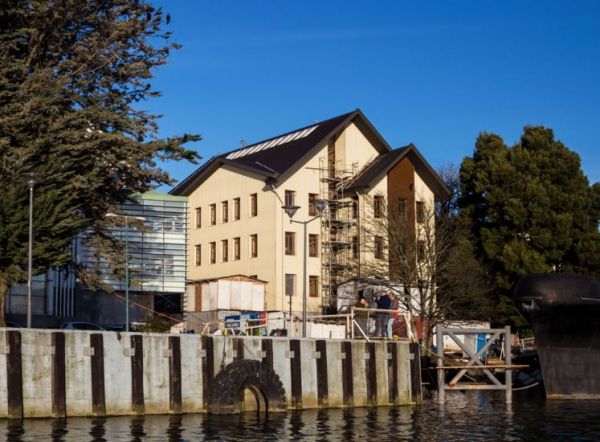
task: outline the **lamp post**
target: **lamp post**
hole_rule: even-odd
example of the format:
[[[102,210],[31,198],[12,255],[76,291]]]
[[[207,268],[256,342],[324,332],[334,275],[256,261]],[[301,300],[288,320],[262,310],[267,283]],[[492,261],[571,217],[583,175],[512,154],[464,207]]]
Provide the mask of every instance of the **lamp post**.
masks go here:
[[[32,255],[33,233],[32,225],[33,221],[33,190],[35,185],[38,181],[38,175],[34,173],[25,173],[24,177],[29,187],[29,229],[28,236],[29,234],[28,247],[28,275],[27,308],[27,328],[31,328],[32,324]]]
[[[111,213],[107,213],[105,217],[123,218],[125,227],[125,331],[129,333],[129,269],[128,242],[128,221],[130,218],[144,222],[147,218],[141,217],[124,215],[120,214]]]
[[[314,217],[306,221],[297,221],[292,218],[300,207],[295,205],[285,205],[281,207],[290,218],[290,223],[303,224],[303,237],[304,241],[303,246],[303,288],[302,321],[302,337],[306,337],[307,302],[307,225],[320,217],[327,204],[325,200],[321,199],[317,199],[315,202],[315,206],[318,214]]]

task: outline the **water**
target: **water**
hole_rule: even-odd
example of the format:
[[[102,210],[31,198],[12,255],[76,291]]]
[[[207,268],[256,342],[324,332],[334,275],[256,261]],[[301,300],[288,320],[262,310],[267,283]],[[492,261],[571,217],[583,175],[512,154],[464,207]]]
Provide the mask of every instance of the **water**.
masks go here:
[[[439,407],[433,400],[426,400],[422,406],[389,408],[290,412],[265,418],[250,414],[234,416],[211,416],[202,414],[177,416],[112,417],[106,419],[88,418],[70,418],[66,420],[32,419],[17,422],[0,420],[0,440],[17,441],[201,441],[307,440],[312,441],[344,441],[372,439],[378,442],[389,440],[446,441],[555,440],[600,440],[600,401],[551,401],[517,398],[512,406],[506,406],[501,394],[487,392],[449,393],[447,404]]]

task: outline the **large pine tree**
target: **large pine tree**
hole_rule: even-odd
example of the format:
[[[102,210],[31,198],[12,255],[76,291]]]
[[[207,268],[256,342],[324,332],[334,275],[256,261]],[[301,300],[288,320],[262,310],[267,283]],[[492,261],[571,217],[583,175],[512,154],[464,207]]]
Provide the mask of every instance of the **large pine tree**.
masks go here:
[[[34,219],[34,266],[37,273],[53,265],[63,265],[69,261],[69,245],[74,235],[86,228],[100,232],[107,220],[104,214],[115,209],[135,192],[142,192],[171,180],[156,160],[195,160],[198,155],[182,146],[188,141],[195,141],[200,137],[185,135],[164,140],[157,137],[157,117],[142,110],[143,100],[159,95],[150,84],[153,71],[165,62],[171,50],[177,47],[163,29],[169,17],[145,1],[115,0],[0,0],[0,322],[3,317],[5,295],[11,284],[24,278],[27,262],[28,224],[28,189],[23,174],[36,173],[40,179],[35,188]]]
[[[544,127],[526,127],[519,143],[509,148],[498,135],[483,133],[478,137],[473,156],[465,158],[461,167],[461,215],[468,225],[472,241],[479,255],[501,292],[508,295],[512,286],[520,276],[531,273],[557,271],[600,274],[600,246],[598,196],[598,184],[592,187],[581,169],[579,156],[555,138],[552,130]]]

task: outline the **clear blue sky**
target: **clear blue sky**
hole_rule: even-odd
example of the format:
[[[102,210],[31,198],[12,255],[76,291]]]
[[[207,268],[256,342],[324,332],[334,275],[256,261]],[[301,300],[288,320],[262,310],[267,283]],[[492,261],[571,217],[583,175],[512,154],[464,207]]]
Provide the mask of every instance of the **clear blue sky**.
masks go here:
[[[465,156],[472,154],[475,139],[482,130],[497,133],[509,144],[517,141],[525,124],[540,124],[553,128],[557,137],[581,156],[583,169],[591,182],[600,181],[600,1],[425,1],[265,1],[157,1],[170,14],[174,40],[183,45],[158,72],[154,83],[164,96],[143,104],[143,108],[163,114],[160,136],[189,132],[202,134],[204,140],[194,145],[205,161],[212,155],[239,147],[241,138],[250,143],[360,107],[393,147],[414,143],[434,167],[449,163],[459,164]],[[165,165],[175,179],[181,180],[198,166],[182,163]]]

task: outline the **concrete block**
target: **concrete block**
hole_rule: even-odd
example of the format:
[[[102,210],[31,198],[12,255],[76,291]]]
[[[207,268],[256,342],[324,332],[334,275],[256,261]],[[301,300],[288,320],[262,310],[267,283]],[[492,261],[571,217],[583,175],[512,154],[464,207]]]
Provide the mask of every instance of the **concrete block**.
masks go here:
[[[160,414],[169,412],[169,359],[163,356],[169,353],[168,335],[164,334],[145,334],[143,337],[143,343],[144,353],[143,358],[144,374],[143,378],[144,386],[144,405],[146,414]]]
[[[67,416],[85,416],[92,415],[92,388],[90,351],[90,333],[83,331],[65,331],[65,344],[66,398]]]
[[[243,358],[248,359],[262,361],[262,338],[256,338],[246,337],[243,338],[244,348],[244,353]]]
[[[354,406],[364,406],[368,404],[366,377],[366,365],[367,361],[364,356],[367,350],[364,342],[352,341],[352,366],[353,374]]]
[[[317,374],[316,361],[314,357],[315,349],[315,340],[302,340],[300,343],[300,350],[302,378],[302,408],[318,408]]]
[[[328,387],[328,403],[329,407],[344,407],[343,398],[342,375],[342,363],[340,341],[326,341],[327,365]]]
[[[292,406],[291,374],[290,359],[286,358],[286,354],[289,350],[289,339],[275,338],[273,340],[273,369],[280,378],[283,384],[286,393],[286,397],[288,402],[288,406]]]
[[[376,374],[377,378],[377,400],[376,405],[389,405],[389,398],[388,367],[391,361],[388,358],[387,342],[378,342],[375,344],[376,360],[376,364],[377,370]]]
[[[400,404],[411,404],[411,393],[410,370],[410,351],[408,342],[399,342],[398,344],[398,400]]]
[[[181,358],[182,394],[182,412],[187,413],[192,413],[201,411],[203,406],[202,375],[202,361],[201,336],[196,335],[180,334]]]
[[[23,381],[23,397],[24,417],[47,417],[52,415],[52,361],[51,332],[34,330],[29,330],[26,332],[22,333],[22,359]]]
[[[132,371],[130,357],[124,356],[126,348],[130,348],[130,334],[124,333],[104,333],[104,362],[106,411],[107,415],[115,415],[132,414],[132,381],[131,377]]]

